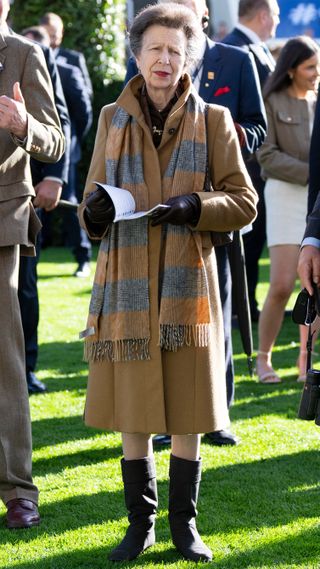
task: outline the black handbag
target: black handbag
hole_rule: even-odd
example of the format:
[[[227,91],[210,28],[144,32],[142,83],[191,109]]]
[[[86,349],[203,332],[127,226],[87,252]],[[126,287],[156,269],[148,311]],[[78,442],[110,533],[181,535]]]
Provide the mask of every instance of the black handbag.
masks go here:
[[[210,231],[212,245],[216,247],[219,246],[224,246],[232,243],[233,239],[233,231],[222,232],[218,231]],[[203,191],[207,192],[214,191],[211,185],[209,173],[209,169],[208,146],[208,138],[207,134],[208,128],[208,121],[207,121],[209,105],[205,104],[205,120],[207,145],[206,164],[206,171]]]

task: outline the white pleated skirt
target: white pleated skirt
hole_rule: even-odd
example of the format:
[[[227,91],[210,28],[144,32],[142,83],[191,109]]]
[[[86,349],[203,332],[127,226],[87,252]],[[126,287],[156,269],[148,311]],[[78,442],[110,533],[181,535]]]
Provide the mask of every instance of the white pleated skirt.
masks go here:
[[[270,178],[266,182],[265,189],[266,221],[267,243],[268,247],[285,244],[293,244],[300,245],[305,231],[307,210],[308,186],[304,186]]]

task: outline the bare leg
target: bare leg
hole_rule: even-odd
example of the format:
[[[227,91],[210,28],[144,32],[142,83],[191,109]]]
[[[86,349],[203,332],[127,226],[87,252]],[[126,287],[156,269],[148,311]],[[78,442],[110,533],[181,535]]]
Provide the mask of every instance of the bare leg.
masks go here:
[[[138,434],[122,433],[122,439],[123,451],[125,460],[135,460],[152,456],[153,452],[151,435],[147,434]],[[200,435],[196,434],[190,435],[172,435],[172,453],[179,458],[182,458],[188,460],[198,460],[200,455]]]
[[[172,435],[172,439],[171,448],[172,453],[175,457],[193,461],[199,460],[200,454],[200,435],[196,434],[192,434],[190,435]]]
[[[281,327],[286,304],[293,290],[297,273],[297,264],[299,251],[299,247],[295,245],[280,245],[269,248],[270,259],[270,286],[259,320],[259,350],[257,358],[257,371],[260,379],[268,373],[270,373],[269,377],[264,382],[269,383],[279,382],[279,378],[273,371],[271,363],[271,355],[272,349]]]
[[[151,457],[153,454],[152,442],[150,434],[130,433],[122,433],[122,440],[123,452],[125,460],[134,460],[141,459],[147,457]]]

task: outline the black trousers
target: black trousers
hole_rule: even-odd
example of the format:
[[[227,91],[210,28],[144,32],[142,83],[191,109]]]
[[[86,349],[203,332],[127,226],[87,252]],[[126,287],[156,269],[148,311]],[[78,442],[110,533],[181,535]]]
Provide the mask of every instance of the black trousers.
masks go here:
[[[39,303],[37,283],[37,266],[40,248],[38,237],[37,244],[37,257],[27,257],[21,256],[20,260],[18,290],[18,294],[25,345],[26,371],[35,371],[38,354],[38,334],[37,332],[39,320]]]
[[[215,250],[217,261],[218,275],[223,316],[224,336],[225,344],[226,383],[227,399],[228,409],[231,405],[234,398],[234,372],[233,359],[232,336],[232,284],[230,267],[227,248],[226,246],[220,246],[215,248]]]
[[[265,182],[261,177],[260,167],[257,161],[253,160],[246,163],[247,168],[259,197],[257,209],[257,217],[253,224],[252,230],[244,235],[243,239],[246,262],[246,269],[248,289],[249,300],[251,312],[256,312],[258,304],[256,298],[256,290],[259,280],[259,262],[266,240],[266,215],[264,193]]]
[[[65,245],[70,248],[77,262],[81,263],[90,261],[92,254],[92,247],[86,232],[81,228],[76,210],[60,208],[59,212],[62,218],[62,227],[64,242]],[[69,172],[68,183],[64,185],[62,193],[62,198],[73,203],[78,203],[77,194],[77,164],[71,161],[70,163]]]

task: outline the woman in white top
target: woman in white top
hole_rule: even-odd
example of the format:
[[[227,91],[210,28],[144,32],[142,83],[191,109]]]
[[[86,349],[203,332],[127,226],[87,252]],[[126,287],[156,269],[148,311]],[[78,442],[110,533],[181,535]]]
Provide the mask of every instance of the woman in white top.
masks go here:
[[[267,220],[267,240],[270,257],[270,287],[259,320],[259,349],[257,357],[257,373],[260,383],[277,383],[281,380],[272,367],[271,357],[273,347],[282,324],[285,307],[294,287],[297,271],[299,248],[304,232],[307,210],[307,186],[309,175],[309,151],[319,73],[319,47],[311,38],[301,36],[289,40],[282,49],[275,70],[265,86],[264,93],[268,122],[268,134],[265,142],[258,152],[258,159],[262,168],[262,175],[266,179],[265,196]],[[303,379],[305,373],[307,328],[303,325],[300,329],[299,379]]]

